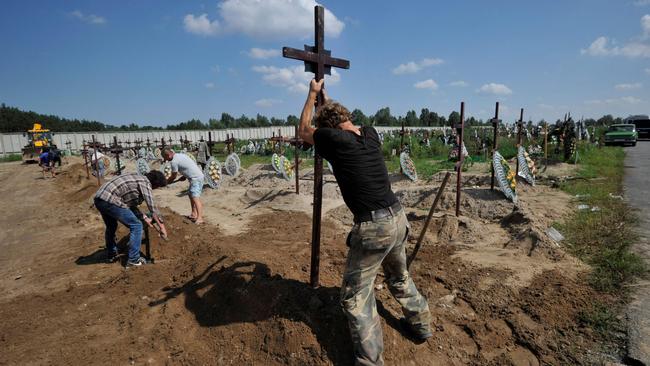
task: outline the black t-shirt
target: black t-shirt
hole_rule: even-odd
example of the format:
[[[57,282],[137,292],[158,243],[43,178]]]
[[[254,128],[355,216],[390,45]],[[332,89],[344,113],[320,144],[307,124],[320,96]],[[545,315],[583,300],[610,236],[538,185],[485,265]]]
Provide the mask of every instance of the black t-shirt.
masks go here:
[[[313,136],[315,144],[316,152],[331,164],[345,203],[355,216],[366,214],[371,211],[388,207],[397,202],[397,198],[392,191],[381,149],[381,143],[375,129],[364,125],[361,129],[361,136],[351,131],[329,128],[317,128]]]

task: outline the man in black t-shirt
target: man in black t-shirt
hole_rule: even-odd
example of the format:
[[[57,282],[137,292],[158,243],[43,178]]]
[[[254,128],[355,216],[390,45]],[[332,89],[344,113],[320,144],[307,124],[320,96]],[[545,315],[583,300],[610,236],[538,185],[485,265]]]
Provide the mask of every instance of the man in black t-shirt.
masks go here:
[[[406,331],[422,342],[433,335],[430,324],[431,318],[427,301],[418,291],[409,275],[406,264],[405,245],[410,227],[405,214],[391,188],[387,170],[383,158],[380,139],[374,128],[368,126],[358,127],[353,125],[349,111],[338,103],[327,100],[316,112],[315,120],[316,128],[311,126],[312,115],[316,97],[322,90],[322,81],[311,80],[309,93],[301,115],[299,134],[303,140],[315,146],[317,153],[331,163],[345,203],[354,215],[354,225],[348,236],[349,251],[341,291],[341,304],[349,322],[356,365],[383,365],[383,343],[381,325],[377,311],[374,293],[374,281],[379,268],[383,267],[388,287],[401,306],[405,317],[401,322]]]

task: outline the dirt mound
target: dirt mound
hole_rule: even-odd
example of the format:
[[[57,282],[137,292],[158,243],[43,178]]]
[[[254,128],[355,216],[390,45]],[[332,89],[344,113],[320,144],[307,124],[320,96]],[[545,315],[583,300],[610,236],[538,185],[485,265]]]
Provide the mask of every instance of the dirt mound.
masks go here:
[[[250,188],[226,184],[223,190],[206,190],[203,196],[207,215],[233,216],[233,220],[197,226],[175,212],[164,210],[170,241],[151,238],[155,264],[135,269],[124,269],[118,264],[103,264],[103,226],[97,212],[65,195],[84,187],[85,171],[70,165],[72,173],[55,186],[39,180],[35,195],[56,196],[55,188],[64,194],[48,209],[66,214],[46,223],[25,219],[43,212],[42,198],[30,197],[11,204],[22,225],[33,225],[32,250],[42,250],[36,255],[22,253],[15,259],[23,277],[12,281],[36,289],[0,298],[0,348],[0,364],[145,364],[349,365],[352,353],[347,323],[339,305],[338,294],[347,251],[343,226],[351,225],[351,214],[339,201],[323,219],[319,289],[308,286],[311,231],[310,197],[288,194],[292,185]],[[545,228],[567,209],[560,205],[565,197],[543,187],[521,188],[521,208],[513,213],[513,205],[486,188],[467,188],[461,218],[452,214],[455,195],[451,186],[440,211],[435,214],[424,245],[410,271],[420,291],[428,298],[435,328],[434,337],[419,345],[409,339],[398,322],[402,311],[385,286],[381,272],[375,286],[384,335],[386,364],[393,365],[416,365],[593,364],[602,357],[595,347],[596,335],[578,322],[579,315],[590,309],[592,301],[608,301],[593,293],[574,267],[551,262],[543,255],[527,255],[527,249],[516,249],[517,235],[529,229]],[[437,187],[410,187],[404,182],[402,197],[412,225],[409,249],[418,236]],[[157,203],[178,199],[180,208],[189,209],[181,185],[155,191]],[[3,238],[16,248],[28,237],[6,224],[8,235]],[[537,266],[524,280],[519,268]],[[121,227],[118,237],[125,243],[126,230]],[[9,177],[4,187],[16,183]],[[236,226],[235,234],[225,226]],[[248,214],[250,221],[238,220]]]
[[[89,200],[92,197],[99,187],[96,179],[91,173],[90,178],[87,178],[86,170],[83,163],[72,163],[72,164],[65,166],[59,171],[57,173],[56,183],[60,186],[66,198],[73,202],[81,202]]]

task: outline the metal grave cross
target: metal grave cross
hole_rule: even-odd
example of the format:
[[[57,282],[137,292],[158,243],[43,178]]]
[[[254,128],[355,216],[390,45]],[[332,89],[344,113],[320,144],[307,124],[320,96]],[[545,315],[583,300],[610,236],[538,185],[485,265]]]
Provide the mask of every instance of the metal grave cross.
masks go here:
[[[304,61],[305,67],[305,71],[314,73],[317,81],[323,79],[325,74],[331,74],[331,67],[335,67],[348,69],[350,65],[348,60],[340,59],[331,57],[331,51],[324,48],[324,8],[321,6],[315,6],[314,16],[315,30],[315,46],[311,46],[305,45],[303,50],[296,49],[287,47],[283,47],[283,57]],[[316,154],[314,159],[314,190],[313,209],[311,262],[310,283],[312,287],[317,287],[319,283],[320,239],[322,200],[322,172],[323,162],[320,156]],[[316,107],[321,106],[324,102],[322,93],[318,94],[316,103]]]

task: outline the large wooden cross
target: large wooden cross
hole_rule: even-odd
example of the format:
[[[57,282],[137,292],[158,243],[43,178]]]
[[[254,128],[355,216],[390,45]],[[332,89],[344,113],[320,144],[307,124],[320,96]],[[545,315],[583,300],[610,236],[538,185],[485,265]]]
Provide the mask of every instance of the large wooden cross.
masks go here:
[[[306,71],[314,73],[317,81],[323,79],[325,74],[331,74],[331,67],[335,67],[348,69],[350,61],[331,57],[331,51],[324,49],[324,7],[315,5],[315,46],[311,46],[305,45],[303,50],[296,49],[287,47],[283,47],[283,56],[289,58],[304,61]],[[313,209],[311,262],[310,283],[312,287],[318,287],[319,281],[320,243],[322,200],[322,183],[323,185],[322,172],[323,162],[320,156],[316,153],[314,163],[314,188]],[[319,93],[316,103],[316,108],[324,103],[323,94]]]

